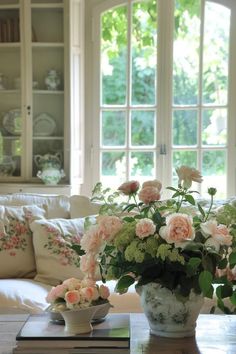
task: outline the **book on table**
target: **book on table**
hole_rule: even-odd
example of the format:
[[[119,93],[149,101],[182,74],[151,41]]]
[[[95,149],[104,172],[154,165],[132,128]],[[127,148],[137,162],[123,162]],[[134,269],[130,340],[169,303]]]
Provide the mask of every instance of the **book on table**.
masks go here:
[[[130,315],[118,313],[114,314],[108,314],[104,320],[93,324],[93,329],[90,333],[80,334],[72,334],[65,331],[65,326],[59,323],[52,322],[49,316],[47,313],[39,315],[30,315],[19,332],[16,337],[16,346],[14,349],[13,353],[23,353],[38,354],[48,353],[54,354],[54,352],[60,354],[67,353],[71,354],[94,353],[108,353],[113,352],[117,354],[129,353],[130,343]]]

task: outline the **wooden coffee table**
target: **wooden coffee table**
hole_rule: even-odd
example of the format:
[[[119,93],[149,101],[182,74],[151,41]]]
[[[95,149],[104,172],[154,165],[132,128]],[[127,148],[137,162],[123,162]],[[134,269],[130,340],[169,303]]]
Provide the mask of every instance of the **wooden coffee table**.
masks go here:
[[[179,339],[173,339],[163,338],[151,335],[149,331],[149,327],[145,315],[141,314],[131,314],[131,354],[220,354],[224,353],[231,354],[236,354],[236,315],[200,315],[198,321],[196,333],[195,337]],[[0,354],[11,354],[15,341],[15,336],[22,326],[28,315],[0,315]]]

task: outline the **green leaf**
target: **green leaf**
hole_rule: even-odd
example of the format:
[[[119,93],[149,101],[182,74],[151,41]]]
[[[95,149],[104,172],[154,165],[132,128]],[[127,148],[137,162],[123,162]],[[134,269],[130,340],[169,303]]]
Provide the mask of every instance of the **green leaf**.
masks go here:
[[[166,189],[171,190],[177,192],[179,190],[173,187],[166,187]]]
[[[186,195],[185,196],[186,201],[190,203],[191,205],[195,205],[195,200],[193,196],[188,194]]]
[[[216,293],[217,297],[221,299],[226,298],[232,296],[232,287],[230,285],[224,284],[226,285],[221,285],[216,288]]]
[[[187,272],[189,276],[190,276],[194,275],[198,267],[201,263],[201,259],[196,257],[192,257],[187,264]]]
[[[199,211],[204,218],[205,216],[205,212],[199,203],[197,203],[197,206]]]
[[[213,278],[212,274],[208,271],[205,271],[205,270],[201,272],[199,276],[199,285],[204,297],[212,298],[214,290],[213,286],[212,285]]]
[[[84,249],[83,251],[80,245],[76,244],[75,244],[70,247],[80,256],[84,255],[85,253]]]
[[[236,252],[232,252],[229,256],[230,269],[231,268],[233,268],[236,264]]]
[[[217,267],[220,269],[225,269],[227,266],[228,261],[227,258],[222,259],[218,264]]]
[[[127,292],[127,290],[135,281],[135,279],[129,275],[124,275],[118,280],[115,288],[115,292],[122,293],[120,294]]]
[[[234,291],[230,298],[231,303],[235,306],[236,306],[236,292]]]

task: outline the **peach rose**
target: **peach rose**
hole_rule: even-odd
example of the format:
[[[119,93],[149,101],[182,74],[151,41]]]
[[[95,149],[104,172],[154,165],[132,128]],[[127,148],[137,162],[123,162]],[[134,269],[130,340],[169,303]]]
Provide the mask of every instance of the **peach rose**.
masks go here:
[[[80,294],[78,290],[71,290],[67,292],[66,292],[65,296],[65,300],[67,304],[67,305],[71,305],[76,304],[80,302]]]
[[[81,289],[81,296],[84,301],[89,302],[94,301],[92,300],[97,300],[99,297],[99,293],[96,287],[86,287]]]
[[[162,226],[159,231],[161,237],[166,240],[167,243],[181,243],[186,241],[193,240],[195,237],[195,232],[192,223],[193,222],[192,217],[186,214],[176,213],[175,213],[168,216],[167,215],[166,222],[166,226]]]
[[[82,285],[80,280],[76,278],[71,278],[64,280],[62,284],[67,287],[68,290],[78,290],[80,289]]]
[[[201,183],[203,179],[199,171],[194,168],[192,168],[183,165],[182,167],[176,168],[176,172],[178,176],[179,180],[178,181],[178,185],[182,186],[182,187],[187,189],[191,187],[193,181],[199,183]],[[182,184],[183,181],[183,186]]]
[[[130,194],[136,193],[139,188],[140,185],[138,181],[132,180],[133,181],[129,181],[124,183],[120,186],[119,186],[118,190],[120,190],[123,194],[128,195],[132,195]]]
[[[148,203],[152,202],[156,201],[160,199],[160,193],[158,188],[152,186],[148,186],[146,187],[141,189],[141,190],[138,195],[139,199],[145,204],[150,204]]]
[[[110,295],[110,291],[108,287],[102,284],[99,288],[99,294],[102,299],[107,299]]]
[[[142,239],[149,236],[154,234],[156,230],[156,227],[152,220],[151,220],[147,218],[142,218],[136,225],[136,235],[140,238]]]

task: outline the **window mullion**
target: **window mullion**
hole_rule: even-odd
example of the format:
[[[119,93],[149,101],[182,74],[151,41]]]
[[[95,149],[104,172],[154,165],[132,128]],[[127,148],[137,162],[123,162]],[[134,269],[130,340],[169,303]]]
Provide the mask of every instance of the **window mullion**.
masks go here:
[[[157,128],[158,126],[157,141],[161,144],[166,145],[167,155],[159,155],[160,162],[159,160],[160,167],[157,166],[157,177],[169,184],[171,183],[172,168],[171,167],[171,142],[172,118],[171,120],[172,112],[172,90],[173,46],[174,13],[174,0],[168,0],[164,1],[160,0],[158,2],[158,49],[158,61],[157,59],[158,67],[157,90]]]

